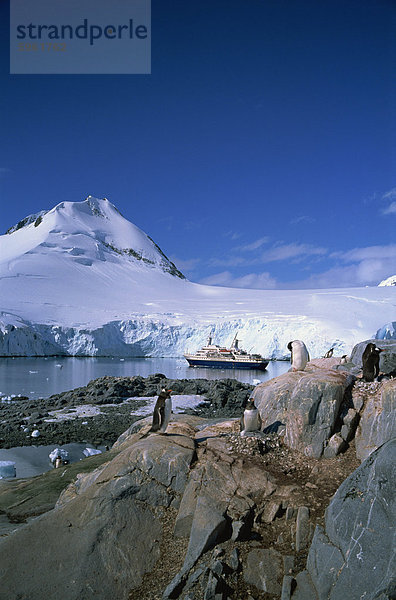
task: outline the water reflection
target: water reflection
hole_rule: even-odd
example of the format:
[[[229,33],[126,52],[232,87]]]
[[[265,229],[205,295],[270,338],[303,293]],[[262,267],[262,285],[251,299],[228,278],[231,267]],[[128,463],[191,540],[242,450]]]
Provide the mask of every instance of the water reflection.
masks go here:
[[[164,358],[94,358],[59,357],[55,358],[0,358],[0,393],[9,395],[14,394],[26,395],[31,398],[47,397],[53,394],[86,385],[89,381],[105,375],[118,376],[129,376],[140,375],[144,377],[154,373],[162,373],[169,378],[194,378],[217,379],[231,378],[255,385],[284,373],[290,368],[290,363],[282,361],[271,361],[265,371],[199,368],[190,368],[184,359]]]

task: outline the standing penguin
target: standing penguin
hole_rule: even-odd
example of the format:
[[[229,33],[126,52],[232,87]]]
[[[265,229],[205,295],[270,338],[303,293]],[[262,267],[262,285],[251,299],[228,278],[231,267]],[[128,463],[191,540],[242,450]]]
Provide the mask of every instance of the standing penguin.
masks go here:
[[[340,364],[346,364],[348,362],[347,357],[348,359],[347,355],[343,355],[340,360]]]
[[[253,398],[250,398],[247,403],[244,413],[240,420],[240,426],[241,436],[244,436],[246,432],[260,431],[262,422],[259,412],[255,406]]]
[[[363,379],[367,382],[373,382],[375,378],[379,373],[379,365],[380,353],[384,350],[379,348],[374,344],[370,342],[366,347],[364,351],[362,356],[363,374]]]
[[[154,432],[165,433],[167,426],[168,426],[172,410],[172,406],[171,395],[172,390],[167,390],[163,388],[157,399],[154,410],[153,415],[152,428],[151,426],[150,432]]]
[[[332,349],[328,350],[324,356],[324,358],[331,358],[333,356],[334,348],[330,348]]]
[[[309,354],[305,345],[301,340],[296,340],[289,342],[287,347],[291,353],[291,365],[292,371],[303,371],[305,368],[307,363],[310,359]]]

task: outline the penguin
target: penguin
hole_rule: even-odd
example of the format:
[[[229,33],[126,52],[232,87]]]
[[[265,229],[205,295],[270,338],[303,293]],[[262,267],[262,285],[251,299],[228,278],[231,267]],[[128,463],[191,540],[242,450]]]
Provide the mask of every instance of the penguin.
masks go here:
[[[363,378],[366,382],[373,382],[379,373],[379,364],[380,354],[384,349],[377,348],[375,344],[371,342],[367,344],[362,356]]]
[[[153,415],[152,428],[151,426],[150,432],[158,432],[161,434],[165,433],[169,422],[172,410],[172,406],[171,395],[172,390],[167,390],[163,388],[157,399],[154,410]]]
[[[328,350],[324,356],[324,358],[331,358],[333,356],[334,348],[330,348],[332,349]]]
[[[340,364],[346,364],[348,362],[347,359],[347,355],[343,355],[340,360]]]
[[[55,460],[54,465],[55,469],[56,469],[62,466],[62,460],[60,456],[57,456]]]
[[[291,359],[292,371],[303,371],[305,368],[307,363],[310,359],[309,354],[305,345],[301,340],[295,340],[288,343],[287,347],[291,353]]]
[[[260,431],[262,423],[262,421],[258,410],[255,406],[253,398],[250,398],[247,402],[243,415],[240,420],[240,430],[241,436],[244,436],[246,432]]]

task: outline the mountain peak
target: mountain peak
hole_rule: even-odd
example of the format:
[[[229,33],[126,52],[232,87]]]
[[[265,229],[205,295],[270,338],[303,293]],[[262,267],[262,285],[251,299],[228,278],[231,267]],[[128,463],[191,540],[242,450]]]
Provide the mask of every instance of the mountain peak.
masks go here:
[[[46,255],[46,261],[62,257],[84,266],[91,266],[107,262],[124,264],[125,268],[142,267],[158,269],[181,279],[186,278],[166,256],[155,242],[140,229],[121,215],[117,208],[106,198],[99,199],[89,195],[83,202],[63,201],[50,210],[29,215],[7,231],[7,235],[1,237],[2,260],[19,259],[25,254]]]

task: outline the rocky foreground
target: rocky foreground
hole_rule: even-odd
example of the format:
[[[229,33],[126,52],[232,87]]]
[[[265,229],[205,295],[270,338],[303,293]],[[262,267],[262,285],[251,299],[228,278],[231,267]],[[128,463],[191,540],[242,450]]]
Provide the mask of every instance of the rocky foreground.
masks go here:
[[[0,518],[26,523],[0,541],[0,599],[61,600],[141,600],[167,599],[196,600],[348,600],[394,600],[396,589],[394,554],[396,430],[394,416],[396,380],[386,376],[379,382],[365,383],[351,374],[356,365],[336,370],[334,359],[327,361],[312,361],[303,372],[287,373],[256,387],[253,393],[264,424],[264,431],[240,438],[237,419],[220,417],[210,419],[195,415],[175,415],[165,435],[148,434],[150,419],[140,420],[122,434],[109,452],[28,480],[0,482]]]

